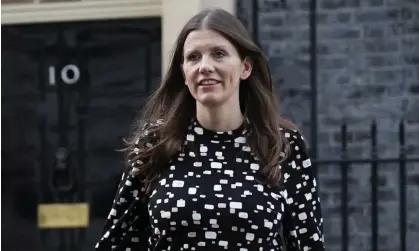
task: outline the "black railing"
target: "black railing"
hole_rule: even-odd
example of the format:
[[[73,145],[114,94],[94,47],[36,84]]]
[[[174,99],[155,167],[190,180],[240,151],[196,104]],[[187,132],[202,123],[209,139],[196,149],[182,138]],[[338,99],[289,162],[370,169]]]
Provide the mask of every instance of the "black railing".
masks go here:
[[[310,44],[309,51],[310,59],[309,63],[310,71],[310,88],[311,92],[310,97],[310,117],[311,121],[310,128],[310,141],[313,146],[310,150],[310,154],[315,160],[318,156],[318,147],[317,149],[318,141],[318,92],[317,77],[318,73],[317,66],[317,0],[310,0],[309,19],[309,30]],[[315,172],[318,173],[317,167],[315,165]]]
[[[325,165],[336,165],[340,167],[340,171],[341,181],[340,185],[341,199],[340,209],[341,225],[341,235],[340,250],[347,251],[351,245],[349,235],[349,219],[351,212],[349,204],[349,169],[353,166],[359,164],[368,164],[371,168],[370,184],[371,188],[370,192],[371,218],[370,226],[371,232],[371,251],[378,251],[380,226],[379,221],[379,195],[378,191],[379,183],[379,175],[380,165],[385,164],[392,164],[399,168],[398,187],[399,185],[399,229],[398,236],[400,243],[399,251],[407,251],[406,239],[407,229],[406,168],[407,164],[412,163],[419,163],[419,157],[409,157],[406,155],[405,134],[405,124],[401,120],[398,128],[399,138],[399,154],[391,158],[384,158],[378,154],[377,133],[377,122],[372,122],[370,129],[370,139],[371,155],[367,158],[354,158],[350,156],[348,146],[348,129],[346,124],[342,124],[340,132],[340,143],[341,157],[337,159],[319,159],[318,150],[318,130],[317,77],[318,70],[317,63],[317,0],[310,0],[308,7],[309,13],[309,30],[310,48],[309,52],[310,60],[309,68],[310,72],[310,87],[311,91],[310,96],[310,154],[316,174]],[[260,23],[259,25],[260,4],[260,0],[249,0],[247,7],[250,11],[247,16],[243,16],[243,11],[237,14],[249,28],[256,43],[261,46],[259,34]],[[286,0],[277,0],[278,4],[282,4],[283,11],[287,11]],[[244,1],[238,1],[238,5],[242,10],[246,10]]]
[[[323,159],[313,160],[314,165],[318,166],[329,164],[339,165],[341,174],[341,206],[340,210],[342,223],[341,228],[341,251],[347,251],[350,245],[349,240],[349,229],[348,220],[350,215],[348,202],[349,200],[348,191],[349,181],[348,176],[350,167],[355,164],[369,164],[371,167],[371,216],[371,251],[378,251],[379,221],[378,217],[379,213],[378,208],[379,199],[378,194],[378,189],[379,185],[378,178],[379,164],[397,164],[399,168],[399,229],[400,251],[406,251],[407,214],[406,207],[406,167],[407,163],[419,163],[419,157],[408,157],[406,154],[405,135],[405,126],[404,121],[400,121],[398,131],[398,135],[399,155],[392,158],[383,158],[379,156],[377,149],[377,124],[374,120],[370,127],[371,147],[371,156],[368,158],[350,158],[348,150],[348,129],[346,124],[341,125],[341,158],[337,159]]]

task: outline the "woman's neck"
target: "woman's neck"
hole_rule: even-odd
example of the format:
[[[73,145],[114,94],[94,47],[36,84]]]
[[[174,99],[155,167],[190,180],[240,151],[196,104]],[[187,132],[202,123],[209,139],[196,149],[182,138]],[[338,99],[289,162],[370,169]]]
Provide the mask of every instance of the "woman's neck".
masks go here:
[[[244,117],[241,111],[239,106],[235,109],[229,109],[221,107],[211,108],[205,107],[197,103],[197,119],[202,126],[207,129],[212,131],[221,132],[230,131],[239,128],[242,124],[244,120]]]

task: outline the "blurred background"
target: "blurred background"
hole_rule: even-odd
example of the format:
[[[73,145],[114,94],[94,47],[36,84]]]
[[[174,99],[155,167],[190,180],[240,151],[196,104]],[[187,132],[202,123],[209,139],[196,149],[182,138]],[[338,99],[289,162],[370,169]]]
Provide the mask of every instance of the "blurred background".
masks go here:
[[[197,11],[210,6],[221,6],[239,17],[268,56],[281,104],[282,115],[296,123],[309,142],[309,150],[317,172],[323,209],[326,247],[331,251],[415,251],[419,243],[419,0],[131,0],[2,0],[1,96],[2,100],[1,197],[2,206],[1,225],[2,248],[7,251],[28,250],[92,250],[100,235],[104,220],[109,212],[123,166],[123,155],[118,152],[134,118],[146,99],[158,85],[166,65],[173,41],[185,21]],[[44,226],[50,213],[41,213],[38,205],[75,202],[88,204],[88,222],[76,228]]]

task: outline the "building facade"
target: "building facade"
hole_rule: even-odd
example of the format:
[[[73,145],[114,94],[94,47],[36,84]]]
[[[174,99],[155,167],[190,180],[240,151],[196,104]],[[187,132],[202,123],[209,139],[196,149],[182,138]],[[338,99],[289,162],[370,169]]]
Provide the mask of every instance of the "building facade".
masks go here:
[[[282,115],[295,121],[310,141],[312,124],[317,123],[317,146],[318,160],[340,159],[343,155],[341,129],[343,122],[347,125],[347,158],[353,160],[353,164],[342,167],[341,163],[325,161],[317,167],[325,218],[325,230],[327,250],[374,250],[374,234],[377,250],[413,250],[417,248],[419,232],[419,164],[417,160],[419,153],[419,2],[403,0],[317,0],[317,44],[316,48],[317,60],[316,121],[312,120],[311,102],[312,94],[310,63],[310,1],[294,0],[281,5],[281,1],[260,1],[256,15],[252,1],[237,1],[237,13],[250,28],[256,19],[259,42],[268,56],[278,87]],[[383,161],[378,164],[376,181],[372,182],[373,169],[371,123],[377,121],[377,154]],[[402,170],[399,164],[400,149],[411,160]],[[374,221],[372,188],[376,186],[377,209],[375,231]],[[403,148],[399,142],[400,120],[404,120],[405,140]],[[342,208],[344,200],[342,182],[347,184],[346,211]],[[342,178],[342,168],[347,168],[346,178]],[[407,175],[400,181],[401,170]],[[344,239],[345,228],[349,232]]]
[[[162,71],[170,58],[170,51],[175,38],[186,20],[201,9],[216,5],[234,13],[235,1],[180,0],[82,0],[78,1],[22,0],[18,1],[2,1],[2,195],[2,248],[9,250],[92,250],[99,237],[104,220],[109,212],[107,205],[111,205],[123,166],[123,155],[116,150],[124,147],[122,138],[126,137],[135,116],[141,105],[159,83]]]

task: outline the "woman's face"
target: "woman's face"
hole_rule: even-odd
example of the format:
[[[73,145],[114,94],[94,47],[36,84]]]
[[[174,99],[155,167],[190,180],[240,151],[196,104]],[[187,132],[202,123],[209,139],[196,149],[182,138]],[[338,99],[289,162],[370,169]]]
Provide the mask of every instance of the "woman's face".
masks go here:
[[[248,78],[251,72],[251,64],[248,59],[242,60],[239,55],[235,47],[224,37],[219,33],[213,30],[207,29],[202,29],[191,32],[187,37],[184,44],[184,60],[182,66],[186,84],[191,94],[198,102],[204,106],[213,107],[224,105],[232,105],[239,104],[239,85],[241,80]]]

